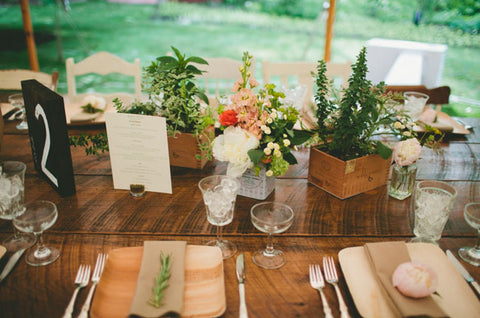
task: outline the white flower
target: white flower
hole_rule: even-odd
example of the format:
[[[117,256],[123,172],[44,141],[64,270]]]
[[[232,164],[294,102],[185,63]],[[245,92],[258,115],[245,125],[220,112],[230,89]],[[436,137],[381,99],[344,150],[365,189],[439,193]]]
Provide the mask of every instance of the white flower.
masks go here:
[[[414,163],[419,157],[421,153],[422,148],[419,142],[416,138],[412,138],[400,142],[395,145],[393,152],[394,159],[397,164],[401,166],[407,166]]]
[[[268,127],[265,125],[261,125],[260,129],[265,132],[266,131]]]
[[[280,145],[278,143],[274,143],[273,146],[273,147],[275,150],[279,150],[280,149]]]
[[[269,142],[267,145],[268,148],[273,149],[274,149],[274,143],[273,142]]]
[[[288,137],[287,134],[283,134],[283,138],[287,138]]]
[[[271,129],[268,127],[266,127],[265,131],[264,129],[265,134],[270,135],[271,133]]]
[[[264,152],[266,156],[267,154],[267,156],[270,155],[272,151],[271,150],[271,149],[267,147],[268,148],[264,148]]]
[[[84,106],[89,104],[93,107],[99,109],[104,110],[106,106],[106,102],[104,98],[95,96],[93,95],[89,95],[85,97],[84,98],[82,102]]]
[[[274,176],[273,175],[273,171],[271,170],[267,170],[269,171],[266,171],[265,175],[268,177]]]
[[[291,142],[289,141],[291,140],[285,139],[283,141],[284,146],[288,147],[289,145],[290,147]]]
[[[270,118],[274,118],[273,119],[277,118],[277,114],[275,110],[276,109],[273,109],[271,115],[270,113]]]
[[[285,121],[286,120],[288,119],[288,118],[286,114],[285,113],[283,117]]]
[[[400,122],[398,121],[394,123],[394,128],[397,129],[403,129],[406,127]]]
[[[221,161],[228,161],[227,175],[234,177],[239,177],[245,172],[247,168],[251,167],[252,163],[248,155],[248,150],[255,149],[259,146],[259,140],[252,134],[238,127],[229,126],[225,130],[223,134],[216,137],[213,143],[213,154],[215,158]]]
[[[274,120],[270,117],[265,121],[269,124],[271,124],[273,121]]]
[[[402,133],[404,136],[409,137],[413,134],[410,133],[412,132],[406,131]]]
[[[273,153],[276,157],[281,157],[282,154],[281,151],[280,151],[277,149],[275,149]]]

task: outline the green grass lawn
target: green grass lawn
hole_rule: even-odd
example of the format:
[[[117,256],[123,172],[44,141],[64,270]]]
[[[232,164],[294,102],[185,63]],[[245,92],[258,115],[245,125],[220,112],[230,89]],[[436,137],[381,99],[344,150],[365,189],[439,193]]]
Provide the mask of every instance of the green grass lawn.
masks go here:
[[[159,12],[162,18],[153,19],[156,9],[155,5],[138,5],[114,3],[99,1],[73,2],[69,14],[61,13],[60,18],[63,57],[73,57],[78,61],[95,52],[108,51],[130,61],[137,57],[141,59],[142,66],[148,65],[153,59],[170,51],[172,44],[186,54],[208,57],[222,56],[240,59],[243,51],[247,50],[257,58],[257,77],[261,79],[261,61],[265,59],[276,61],[294,61],[301,60],[312,33],[315,29],[314,40],[304,59],[314,61],[323,58],[325,22],[318,23],[313,20],[273,16],[265,14],[251,13],[229,8],[218,8],[180,3],[166,3]],[[336,16],[332,46],[332,61],[353,60],[368,39],[378,37],[449,44],[442,84],[452,87],[452,94],[474,100],[480,100],[480,36],[464,34],[437,26],[415,26],[409,21],[385,22],[343,11],[340,7]],[[45,72],[60,71],[59,93],[66,93],[65,62],[58,61],[57,44],[54,36],[55,28],[55,7],[51,5],[37,6],[31,5],[31,13],[37,44],[37,52],[41,70]],[[0,7],[0,32],[2,39],[0,49],[0,69],[29,68],[22,30],[21,12],[18,6]],[[442,109],[452,115],[480,117],[480,106],[463,103],[452,103]],[[95,76],[85,76],[79,84],[80,89],[93,85],[100,86],[103,82]],[[106,87],[105,90],[115,91],[119,87]]]

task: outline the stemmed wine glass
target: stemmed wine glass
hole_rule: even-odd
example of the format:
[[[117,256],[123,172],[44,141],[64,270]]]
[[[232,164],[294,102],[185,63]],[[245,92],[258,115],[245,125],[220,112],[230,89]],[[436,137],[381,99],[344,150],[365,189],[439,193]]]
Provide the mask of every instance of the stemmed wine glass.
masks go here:
[[[5,161],[0,164],[0,219],[12,220],[16,214],[20,211],[24,202],[24,182],[26,166],[23,162],[15,161]],[[35,236],[31,234],[20,233],[13,225],[14,235],[5,239],[2,243],[7,249],[8,251],[13,252],[31,247],[35,244]]]
[[[255,252],[252,257],[253,262],[259,266],[268,269],[273,269],[281,267],[285,264],[286,260],[283,252],[273,247],[273,234],[285,232],[292,224],[294,216],[293,210],[286,204],[275,202],[264,202],[254,205],[251,209],[251,220],[253,224],[259,231],[268,233],[267,244],[266,248]]]
[[[223,175],[214,175],[202,179],[198,184],[199,187],[202,192],[204,202],[206,207],[207,219],[211,224],[217,226],[217,236],[216,240],[208,242],[207,245],[212,246],[217,246],[221,249],[224,259],[231,257],[236,253],[237,250],[236,245],[222,238],[223,225],[224,226],[232,222],[235,203],[238,190],[240,187],[240,182],[235,178]]]
[[[21,94],[13,94],[8,97],[8,100],[11,105],[15,108],[19,109],[22,113],[22,120],[18,125],[17,123],[16,128],[20,130],[24,130],[28,129],[28,124],[26,120],[26,116],[24,102],[23,95]]]
[[[478,236],[475,246],[464,247],[460,248],[458,252],[460,257],[465,261],[475,266],[480,266],[480,202],[472,202],[465,205],[464,210],[464,217],[468,224],[472,227],[477,230]]]
[[[37,248],[26,256],[26,261],[28,265],[37,266],[46,265],[52,263],[59,257],[60,253],[58,249],[45,246],[43,239],[42,233],[53,225],[57,219],[58,215],[57,206],[53,203],[48,201],[38,200],[24,205],[24,207],[21,212],[14,216],[13,222],[14,226],[21,231],[28,233],[34,233],[37,238]]]

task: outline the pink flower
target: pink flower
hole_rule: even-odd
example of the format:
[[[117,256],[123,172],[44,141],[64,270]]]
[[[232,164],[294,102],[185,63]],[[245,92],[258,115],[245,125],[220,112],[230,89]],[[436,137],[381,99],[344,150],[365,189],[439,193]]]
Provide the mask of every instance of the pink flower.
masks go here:
[[[404,295],[409,297],[418,298],[426,297],[435,292],[438,287],[438,277],[434,270],[428,265],[415,261],[400,264],[393,273],[392,278],[392,284]]]
[[[240,89],[241,88],[242,88],[244,83],[243,78],[241,78],[237,81],[235,81],[232,87],[232,92],[235,93],[239,91]]]
[[[259,84],[254,77],[252,77],[249,79],[250,87],[253,88],[254,88],[258,86]]]
[[[245,88],[241,88],[236,94],[231,97],[232,102],[238,105],[239,106],[245,106],[243,107],[252,106],[256,102],[257,98],[254,92],[250,89]]]
[[[421,153],[422,147],[419,142],[416,138],[411,138],[400,142],[395,145],[393,152],[394,159],[397,164],[401,166],[407,166],[412,164],[419,158]]]

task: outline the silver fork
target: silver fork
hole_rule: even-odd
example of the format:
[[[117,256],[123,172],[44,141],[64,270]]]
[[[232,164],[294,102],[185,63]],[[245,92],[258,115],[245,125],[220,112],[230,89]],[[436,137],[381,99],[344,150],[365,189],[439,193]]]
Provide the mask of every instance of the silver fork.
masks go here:
[[[350,318],[347,307],[345,303],[340,290],[338,286],[338,276],[336,268],[334,262],[333,257],[329,256],[327,257],[323,256],[323,267],[326,281],[334,286],[337,296],[339,302],[339,306],[341,314],[341,318]]]
[[[66,318],[72,317],[72,313],[73,311],[76,298],[80,289],[88,285],[90,274],[90,265],[80,265],[74,282],[77,286],[68,305],[66,309],[63,317]]]
[[[313,288],[318,290],[320,294],[323,306],[324,312],[326,318],[333,318],[333,316],[331,310],[329,306],[326,298],[324,294],[323,289],[325,287],[325,283],[322,274],[321,270],[320,265],[316,264],[310,264],[309,269],[309,271],[310,283]]]
[[[85,302],[78,317],[81,318],[88,318],[88,314],[90,307],[91,302],[94,291],[100,279],[101,274],[102,274],[106,259],[107,259],[109,255],[100,253],[97,257],[97,258],[94,271],[92,277],[92,283],[93,283],[90,289],[89,293]]]

